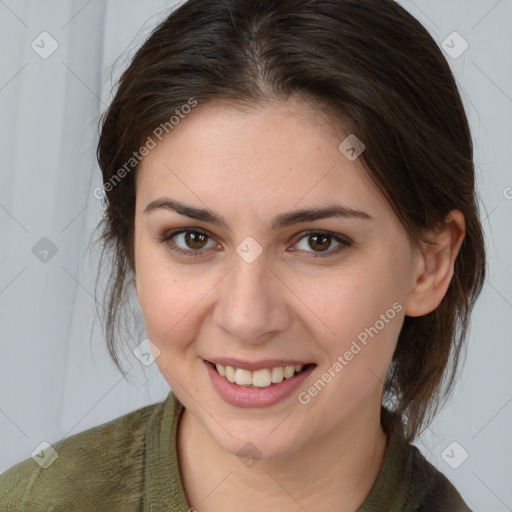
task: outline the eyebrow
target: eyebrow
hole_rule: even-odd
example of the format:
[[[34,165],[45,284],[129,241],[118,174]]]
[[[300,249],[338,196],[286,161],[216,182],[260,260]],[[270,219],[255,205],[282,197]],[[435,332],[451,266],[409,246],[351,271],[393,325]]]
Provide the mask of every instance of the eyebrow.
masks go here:
[[[295,224],[335,217],[340,218],[350,218],[370,220],[373,219],[368,213],[340,205],[329,205],[323,207],[302,209],[289,212],[275,216],[272,220],[270,228],[274,231]],[[180,202],[166,198],[162,198],[149,202],[143,213],[148,214],[159,209],[168,209],[193,219],[216,225],[221,226],[230,231],[229,225],[223,217],[208,209],[203,209],[184,204]]]

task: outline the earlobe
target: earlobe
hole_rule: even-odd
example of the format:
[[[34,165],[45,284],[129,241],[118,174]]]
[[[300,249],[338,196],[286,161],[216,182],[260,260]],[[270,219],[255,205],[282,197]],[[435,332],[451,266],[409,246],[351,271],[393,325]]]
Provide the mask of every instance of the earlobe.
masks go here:
[[[447,216],[444,225],[440,228],[429,233],[427,238],[428,242],[423,247],[422,254],[418,255],[417,263],[411,284],[412,288],[405,302],[405,315],[414,317],[426,315],[436,309],[445,296],[454,273],[454,265],[465,235],[465,222],[463,214],[458,210],[451,210]]]

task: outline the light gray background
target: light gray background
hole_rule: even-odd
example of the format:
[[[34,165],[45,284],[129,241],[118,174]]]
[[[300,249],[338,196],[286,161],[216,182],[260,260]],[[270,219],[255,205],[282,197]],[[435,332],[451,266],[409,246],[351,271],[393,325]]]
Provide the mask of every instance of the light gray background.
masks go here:
[[[154,25],[175,5],[175,1],[136,2],[132,0],[32,1],[0,0],[0,156],[0,472],[28,457],[43,440],[51,443],[165,398],[170,389],[154,365],[144,368],[134,356],[124,361],[131,370],[129,381],[125,381],[109,360],[95,308],[94,293],[98,252],[87,248],[102,212],[102,203],[93,196],[93,189],[102,185],[95,159],[98,119],[108,103],[112,84]],[[512,176],[510,155],[512,132],[512,0],[404,0],[399,2],[424,24],[440,46],[455,30],[468,42],[469,48],[456,60],[446,54],[459,83],[473,131],[478,178],[488,248],[489,276],[473,317],[466,362],[452,399],[417,443],[431,462],[450,478],[473,510],[512,511],[512,384],[512,347],[509,322],[512,312],[512,250],[510,222],[512,218]],[[43,30],[49,32],[60,46],[48,59],[42,59],[30,46]],[[51,240],[58,251],[43,263],[32,250],[43,236]],[[470,456],[456,469],[450,466],[461,460],[464,449]],[[132,348],[141,340],[125,340]]]

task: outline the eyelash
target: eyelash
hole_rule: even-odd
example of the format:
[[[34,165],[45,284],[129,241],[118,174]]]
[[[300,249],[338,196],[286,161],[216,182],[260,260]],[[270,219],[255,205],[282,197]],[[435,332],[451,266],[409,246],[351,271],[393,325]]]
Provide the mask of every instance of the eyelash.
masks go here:
[[[324,252],[313,252],[314,256],[307,256],[307,258],[322,258],[332,256],[340,252],[351,245],[351,241],[336,234],[328,231],[311,230],[306,232],[305,232],[298,238],[294,244],[312,235],[321,235],[328,236],[340,244],[334,251]],[[158,243],[166,244],[166,243],[176,236],[183,233],[192,233],[204,235],[210,239],[213,239],[207,232],[192,228],[184,228],[168,232],[161,236],[156,236]],[[174,247],[168,244],[169,249],[185,256],[200,257],[204,251],[203,249],[191,250],[186,250],[179,247]]]

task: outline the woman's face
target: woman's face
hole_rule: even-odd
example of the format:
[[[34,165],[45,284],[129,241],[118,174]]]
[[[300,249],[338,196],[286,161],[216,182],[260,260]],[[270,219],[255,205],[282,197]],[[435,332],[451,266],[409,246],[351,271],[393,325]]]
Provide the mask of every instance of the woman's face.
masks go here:
[[[251,442],[263,458],[283,456],[334,433],[334,429],[363,427],[370,418],[378,418],[384,381],[407,308],[407,301],[420,269],[405,232],[391,208],[348,147],[338,148],[349,133],[334,127],[306,103],[294,100],[249,112],[230,108],[226,103],[199,106],[147,155],[137,170],[136,193],[135,242],[136,289],[149,338],[158,348],[157,366],[181,402],[219,445],[233,454]],[[359,214],[304,215],[305,210],[318,211],[327,207],[356,210]],[[303,371],[290,378],[293,366],[304,365]],[[183,229],[163,243],[157,238]],[[221,364],[218,372],[211,363]]]

